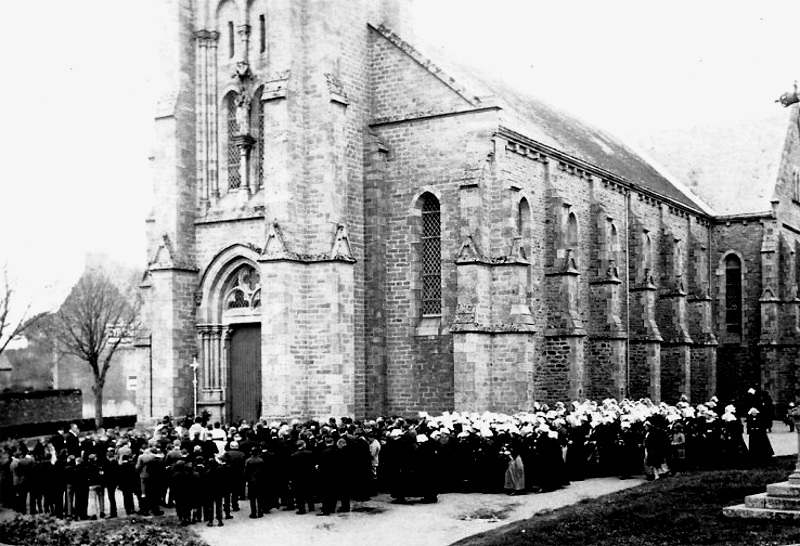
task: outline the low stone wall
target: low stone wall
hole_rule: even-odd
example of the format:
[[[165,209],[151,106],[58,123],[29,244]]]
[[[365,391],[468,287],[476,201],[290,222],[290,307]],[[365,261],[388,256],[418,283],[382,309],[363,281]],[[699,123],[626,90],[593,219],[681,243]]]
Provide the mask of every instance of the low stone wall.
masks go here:
[[[34,424],[79,420],[82,416],[82,400],[81,391],[76,389],[67,390],[47,390],[0,393],[0,434],[9,429]]]

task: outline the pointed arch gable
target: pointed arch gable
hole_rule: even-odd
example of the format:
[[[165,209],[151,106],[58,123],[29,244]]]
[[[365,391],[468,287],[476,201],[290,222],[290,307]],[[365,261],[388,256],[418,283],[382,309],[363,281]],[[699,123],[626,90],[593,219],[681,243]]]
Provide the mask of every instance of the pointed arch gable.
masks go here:
[[[222,250],[213,258],[201,277],[199,289],[201,299],[197,315],[199,323],[220,323],[219,314],[225,294],[222,293],[225,282],[235,270],[244,265],[249,265],[258,271],[260,269],[258,263],[259,254],[257,250],[243,244],[234,244]]]

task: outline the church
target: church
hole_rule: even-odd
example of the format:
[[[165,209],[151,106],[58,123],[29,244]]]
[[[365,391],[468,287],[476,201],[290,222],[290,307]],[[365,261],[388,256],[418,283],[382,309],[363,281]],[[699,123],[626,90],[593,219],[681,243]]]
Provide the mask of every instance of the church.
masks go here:
[[[800,164],[797,104],[785,110],[762,169],[730,169],[721,179],[731,190],[719,192],[720,178],[700,177],[692,189],[616,138],[472,69],[425,56],[414,44],[410,2],[402,0],[170,0],[165,3],[163,61],[168,87],[158,106],[153,164],[155,207],[148,221],[148,264],[141,286],[145,301],[146,352],[138,382],[137,404],[140,419],[207,411],[214,419],[400,415],[451,410],[517,412],[540,402],[645,397],[674,404],[682,394],[697,404],[715,395],[732,399],[751,387],[766,388],[780,408],[795,400],[800,332],[797,251],[800,246]],[[713,201],[740,197],[734,208]]]

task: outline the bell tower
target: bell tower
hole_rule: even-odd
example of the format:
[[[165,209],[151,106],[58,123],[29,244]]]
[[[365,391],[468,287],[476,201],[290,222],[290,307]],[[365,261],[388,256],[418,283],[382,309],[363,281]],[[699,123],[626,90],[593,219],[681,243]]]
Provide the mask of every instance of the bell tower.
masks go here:
[[[154,388],[139,400],[153,399],[154,415],[192,413],[192,358],[199,359],[198,407],[225,418],[232,400],[226,382],[237,363],[230,360],[228,332],[237,325],[213,291],[227,282],[214,276],[230,269],[220,259],[247,260],[260,276],[260,308],[255,315],[260,325],[261,389],[259,416],[355,415],[365,406],[363,267],[365,127],[369,118],[369,25],[384,25],[401,34],[410,32],[410,0],[171,0],[164,2],[165,86],[159,115],[154,159],[156,211],[149,221],[148,272],[144,283],[152,343]],[[204,332],[220,332],[209,341]],[[235,253],[236,244],[247,250]]]

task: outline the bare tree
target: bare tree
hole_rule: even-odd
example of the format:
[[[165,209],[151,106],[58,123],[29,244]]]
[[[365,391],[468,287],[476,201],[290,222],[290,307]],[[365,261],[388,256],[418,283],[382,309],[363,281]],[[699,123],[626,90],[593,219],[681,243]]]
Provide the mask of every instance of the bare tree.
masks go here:
[[[123,293],[102,270],[87,270],[81,277],[55,316],[55,340],[61,353],[74,355],[88,364],[93,374],[94,383],[92,389],[95,399],[95,423],[98,428],[102,426],[103,391],[107,373],[111,365],[113,356],[122,342],[133,336],[139,322],[140,304],[138,297]]]
[[[16,301],[17,293],[14,289],[8,275],[7,267],[4,266],[2,272],[2,285],[0,285],[0,354],[2,354],[11,341],[23,334],[26,329],[35,323],[37,317],[28,320],[28,315],[30,311],[30,303],[19,313],[15,313],[14,306],[19,304]]]

